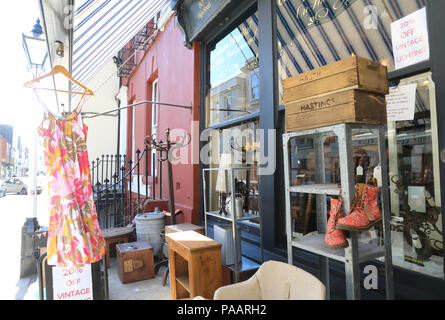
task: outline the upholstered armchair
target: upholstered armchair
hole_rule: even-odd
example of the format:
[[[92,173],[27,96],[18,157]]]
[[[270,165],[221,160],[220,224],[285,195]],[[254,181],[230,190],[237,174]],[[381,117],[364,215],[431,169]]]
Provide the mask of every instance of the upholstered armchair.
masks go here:
[[[214,300],[324,300],[326,295],[326,290],[324,285],[315,277],[309,273],[292,265],[286,263],[275,261],[269,261],[262,264],[256,273],[246,281],[222,287],[217,290],[214,295]]]

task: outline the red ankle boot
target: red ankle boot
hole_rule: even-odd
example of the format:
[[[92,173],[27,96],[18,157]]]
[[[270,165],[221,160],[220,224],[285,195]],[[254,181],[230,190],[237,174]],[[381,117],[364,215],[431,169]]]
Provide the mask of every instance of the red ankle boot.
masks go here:
[[[336,229],[337,220],[342,217],[341,211],[342,205],[342,201],[340,196],[339,200],[331,198],[331,202],[330,217],[328,221],[327,227],[327,231],[325,237],[325,242],[326,246],[332,249],[340,249],[348,247],[348,243],[345,236],[344,231]]]
[[[337,223],[337,229],[355,231],[362,231],[367,230],[381,222],[382,218],[381,211],[377,203],[378,192],[379,188],[363,184],[356,184],[356,193],[353,205],[352,206],[349,215],[339,219]]]

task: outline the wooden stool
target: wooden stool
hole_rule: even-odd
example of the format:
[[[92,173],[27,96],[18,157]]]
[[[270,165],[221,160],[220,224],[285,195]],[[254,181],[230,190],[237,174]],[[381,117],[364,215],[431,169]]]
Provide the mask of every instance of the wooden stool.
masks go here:
[[[107,268],[111,267],[110,266],[110,250],[111,246],[117,244],[122,243],[126,243],[130,242],[132,235],[133,237],[134,230],[133,228],[123,227],[121,228],[114,228],[106,229],[102,230],[102,236],[105,242],[105,246],[107,258]]]

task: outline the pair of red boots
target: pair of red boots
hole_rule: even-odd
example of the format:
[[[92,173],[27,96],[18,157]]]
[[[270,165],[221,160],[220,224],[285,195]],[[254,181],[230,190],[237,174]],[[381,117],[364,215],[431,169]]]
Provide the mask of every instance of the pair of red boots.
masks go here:
[[[336,199],[331,198],[331,204],[330,217],[328,221],[327,230],[325,238],[326,246],[332,249],[339,249],[348,247],[348,243],[345,235],[344,230],[355,231],[362,231],[367,230],[381,222],[382,218],[381,211],[377,204],[378,192],[379,188],[371,185],[363,184],[356,184],[355,199],[348,215],[343,218],[342,211],[342,198]]]

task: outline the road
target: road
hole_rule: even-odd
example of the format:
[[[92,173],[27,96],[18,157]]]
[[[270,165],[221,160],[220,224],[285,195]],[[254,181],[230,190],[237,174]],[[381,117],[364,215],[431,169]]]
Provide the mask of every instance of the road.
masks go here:
[[[0,218],[2,228],[0,234],[1,253],[0,264],[0,300],[8,300],[27,299],[29,294],[25,295],[24,290],[35,278],[26,278],[20,279],[21,232],[21,229],[25,222],[26,218],[33,218],[33,196],[29,195],[21,195],[9,194],[5,197],[0,198]],[[43,183],[43,192],[37,196],[37,219],[40,226],[48,226],[49,215],[48,212],[48,198],[47,189]],[[35,294],[31,293],[32,297]]]

